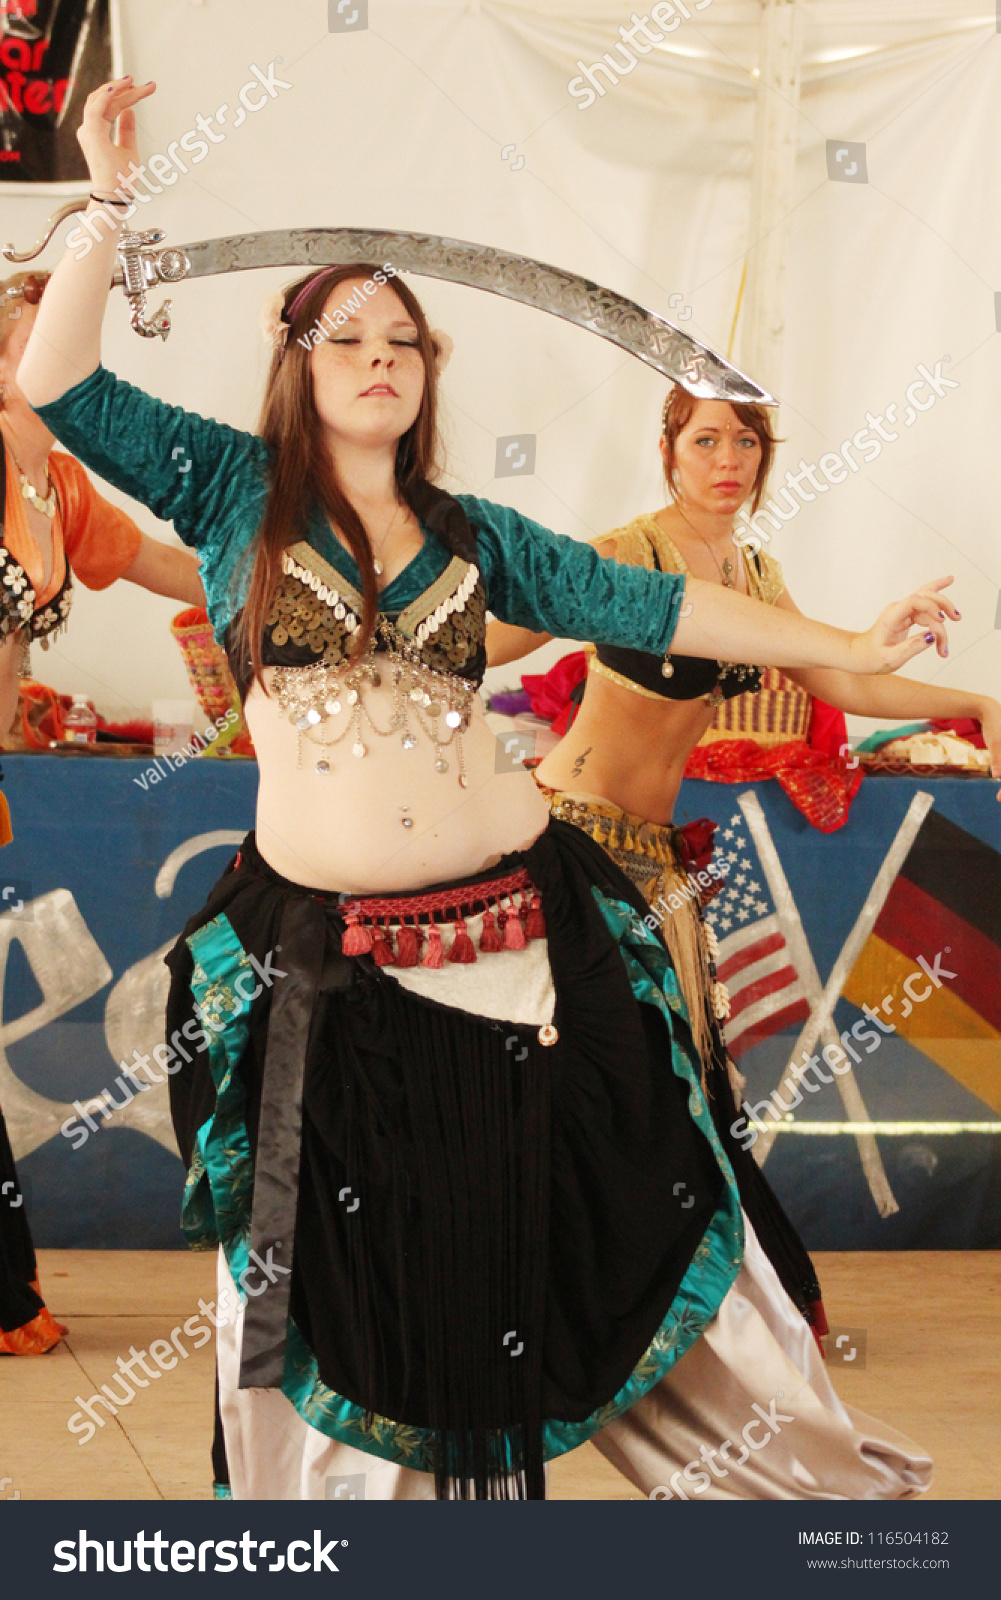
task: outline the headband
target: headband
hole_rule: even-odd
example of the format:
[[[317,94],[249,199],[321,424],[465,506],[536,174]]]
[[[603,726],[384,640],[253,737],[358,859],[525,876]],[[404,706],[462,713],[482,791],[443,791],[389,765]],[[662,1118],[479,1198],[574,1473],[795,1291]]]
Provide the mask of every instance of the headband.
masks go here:
[[[260,308],[259,323],[263,337],[272,348],[284,353],[289,331],[306,296],[322,278],[332,275],[350,262],[326,267],[311,276],[296,294],[286,313],[284,306],[286,290],[280,290],[266,299]],[[442,371],[448,363],[454,349],[454,342],[449,335],[438,329],[430,329],[430,336],[436,347],[438,371]]]

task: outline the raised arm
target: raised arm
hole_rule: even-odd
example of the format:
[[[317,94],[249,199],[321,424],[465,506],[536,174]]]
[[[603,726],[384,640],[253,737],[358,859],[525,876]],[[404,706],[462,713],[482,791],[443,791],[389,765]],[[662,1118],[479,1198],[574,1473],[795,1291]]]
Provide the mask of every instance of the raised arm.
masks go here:
[[[18,375],[18,383],[33,408],[57,399],[97,369],[101,356],[101,331],[111,278],[116,266],[116,245],[124,220],[124,207],[103,206],[92,201],[85,215],[97,214],[96,239],[87,238],[91,248],[71,253],[68,249],[48,282]],[[86,101],[83,120],[77,136],[88,164],[92,193],[113,198],[119,188],[128,196],[134,192],[125,176],[132,161],[139,165],[133,106],[154,92],[154,84],[133,88],[131,76],[93,91]],[[114,119],[119,118],[118,139],[114,137]]]
[[[669,648],[691,656],[784,668],[829,667],[853,673],[890,673],[934,644],[946,655],[945,616],[957,617],[955,606],[940,591],[953,580],[940,579],[886,609],[868,633],[856,634],[770,607],[703,580],[650,571],[601,558],[592,546],[554,534],[512,509],[467,496],[458,496],[477,531],[490,608],[501,621],[564,638],[610,644],[661,654]],[[915,624],[923,631],[911,637]]]
[[[267,449],[258,437],[166,403],[121,380],[100,365],[100,334],[123,212],[92,205],[99,220],[99,238],[88,252],[66,253],[47,284],[18,372],[18,383],[29,402],[58,439],[88,467],[174,525],[185,543],[218,549],[229,540],[235,502],[263,492]],[[88,97],[79,138],[88,160],[94,192],[111,195],[116,185],[128,193],[130,185],[116,176],[136,157],[132,105],[153,89],[131,90],[120,85],[97,90]],[[119,144],[112,142],[113,116],[121,112]]]

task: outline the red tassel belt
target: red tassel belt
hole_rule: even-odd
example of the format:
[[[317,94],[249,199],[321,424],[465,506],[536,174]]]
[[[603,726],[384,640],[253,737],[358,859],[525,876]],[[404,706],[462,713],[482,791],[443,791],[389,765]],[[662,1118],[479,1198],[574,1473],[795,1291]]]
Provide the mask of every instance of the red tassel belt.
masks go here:
[[[540,896],[524,867],[514,873],[469,885],[463,890],[450,889],[409,896],[357,898],[344,904],[345,926],[341,949],[345,956],[371,955],[378,966],[442,968],[444,960],[465,965],[477,961],[476,949],[466,927],[466,916],[483,906],[483,923],[478,949],[485,953],[524,949],[533,938],[545,938],[546,931]],[[446,956],[438,921],[450,922],[455,930]]]

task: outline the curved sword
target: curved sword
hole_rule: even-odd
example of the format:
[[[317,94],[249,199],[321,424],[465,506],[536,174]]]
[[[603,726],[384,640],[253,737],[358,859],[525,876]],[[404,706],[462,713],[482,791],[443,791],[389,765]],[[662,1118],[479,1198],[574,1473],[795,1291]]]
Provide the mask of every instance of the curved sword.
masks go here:
[[[483,245],[427,234],[389,230],[320,228],[284,230],[201,241],[164,254],[175,258],[182,250],[190,264],[186,277],[199,277],[263,267],[300,266],[313,268],[350,262],[388,263],[401,271],[464,285],[512,299],[590,330],[646,363],[697,397],[774,405],[774,398],[716,353],[656,314],[619,294],[564,269]],[[177,282],[176,268],[170,260],[164,281]]]
[[[351,262],[389,263],[398,270],[481,289],[541,310],[593,332],[646,363],[697,398],[775,405],[773,397],[715,352],[658,315],[623,296],[569,271],[492,247],[423,233],[357,228],[282,230],[231,236],[160,250],[154,248],[164,236],[161,230],[122,234],[118,245],[122,268],[112,281],[123,285],[131,306],[133,328],[145,337],[166,337],[170,327],[169,300],[148,319],[144,295],[154,284],[266,267],[297,266],[312,268]]]

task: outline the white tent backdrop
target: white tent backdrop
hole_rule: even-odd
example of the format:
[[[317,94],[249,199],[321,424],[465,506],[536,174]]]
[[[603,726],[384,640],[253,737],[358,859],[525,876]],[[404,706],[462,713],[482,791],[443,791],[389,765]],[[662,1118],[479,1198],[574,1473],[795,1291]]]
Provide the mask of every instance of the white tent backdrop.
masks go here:
[[[325,0],[275,6],[262,0],[121,0],[124,62],[138,81],[155,76],[159,92],[140,112],[144,159],[235,99],[253,64],[275,69],[289,87],[213,145],[207,157],[143,210],[142,226],[163,225],[170,243],[289,226],[352,225],[418,229],[496,245],[579,271],[652,307],[726,353],[751,233],[750,204],[761,9],[756,0],[688,0],[674,29],[629,69],[618,26],[630,27],[630,7],[603,0],[550,0],[528,5],[459,0],[369,0],[368,27],[331,33]],[[797,602],[807,613],[856,628],[919,580],[952,572],[962,617],[948,662],[923,656],[912,673],[1001,696],[1001,556],[994,509],[999,351],[993,294],[1001,282],[996,150],[1001,147],[1001,47],[993,5],[957,0],[806,0],[797,157],[788,226],[779,452],[772,493],[788,469],[817,462],[897,404],[896,439],[853,451],[860,470],[798,510],[771,540]],[[608,344],[556,320],[472,290],[416,280],[434,323],[452,332],[457,348],[444,384],[450,485],[509,502],[557,530],[587,538],[664,502],[655,440],[664,380]],[[108,312],[105,360],[114,370],[169,400],[253,428],[267,356],[255,326],[258,302],[293,273],[281,271],[208,279],[174,290],[174,329],[166,345],[134,336],[118,291]],[[166,627],[174,606],[121,585],[97,596],[80,589],[70,631],[34,670],[62,690],[87,690],[107,713],[146,713],[153,697],[184,692],[184,670]],[[0,196],[3,240],[31,241],[50,207],[44,198]],[[496,438],[534,433],[538,455],[534,475],[494,480]],[[621,80],[584,109],[567,84],[609,51]],[[868,183],[829,179],[827,141],[864,143]],[[912,426],[903,427],[908,387],[935,365],[957,387],[916,390]],[[174,537],[143,510],[130,507],[147,530]]]

